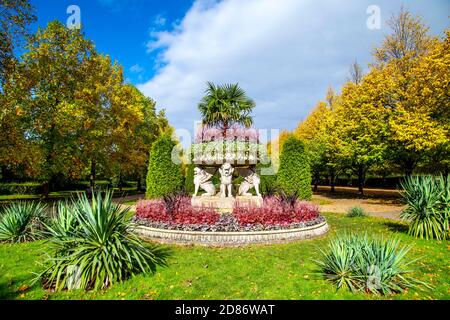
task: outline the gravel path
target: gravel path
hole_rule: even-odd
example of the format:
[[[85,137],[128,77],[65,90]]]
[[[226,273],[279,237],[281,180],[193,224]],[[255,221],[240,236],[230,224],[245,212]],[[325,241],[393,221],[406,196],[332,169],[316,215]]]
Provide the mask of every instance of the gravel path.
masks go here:
[[[396,220],[400,220],[400,213],[407,207],[401,202],[401,198],[398,190],[374,189],[365,189],[365,195],[363,196],[359,195],[357,188],[345,187],[336,187],[336,193],[331,193],[329,187],[319,187],[319,191],[314,194],[313,198],[314,202],[319,203],[321,212],[344,213],[353,207],[358,206],[363,208],[371,216]]]

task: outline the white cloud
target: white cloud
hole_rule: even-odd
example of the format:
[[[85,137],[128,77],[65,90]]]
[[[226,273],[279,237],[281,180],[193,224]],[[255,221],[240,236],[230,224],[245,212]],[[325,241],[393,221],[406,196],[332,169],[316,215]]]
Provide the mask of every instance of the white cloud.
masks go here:
[[[159,27],[161,27],[165,25],[166,23],[166,18],[162,15],[160,14],[156,16],[153,22],[153,24]]]
[[[144,71],[143,67],[142,67],[138,64],[133,65],[131,68],[130,66],[130,70],[129,68],[130,72],[135,73],[142,73],[140,72]]]
[[[148,50],[160,50],[162,66],[151,80],[137,86],[147,95],[155,99],[160,107],[166,108],[169,119],[176,128],[185,128],[192,130],[193,122],[199,119],[197,105],[204,92],[206,80],[221,83],[239,83],[257,103],[254,114],[256,126],[260,128],[294,128],[301,119],[305,117],[318,100],[323,98],[329,84],[337,88],[346,80],[349,66],[356,58],[363,66],[370,62],[370,51],[388,32],[384,23],[381,30],[369,30],[366,26],[367,15],[366,10],[372,1],[349,0],[344,2],[340,0],[315,1],[311,0],[225,0],[221,2],[197,0],[180,23],[171,30],[153,33]],[[401,2],[379,1],[383,21],[399,10]]]

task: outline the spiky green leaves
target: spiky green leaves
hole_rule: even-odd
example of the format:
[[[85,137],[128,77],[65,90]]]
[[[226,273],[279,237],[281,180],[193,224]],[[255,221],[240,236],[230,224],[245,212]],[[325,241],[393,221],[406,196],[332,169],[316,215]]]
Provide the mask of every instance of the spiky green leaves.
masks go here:
[[[403,290],[421,285],[428,287],[428,285],[410,276],[412,270],[410,266],[415,260],[410,260],[406,258],[411,247],[401,247],[398,239],[390,239],[386,240],[357,235],[343,235],[332,240],[329,244],[328,248],[324,251],[320,249],[321,259],[315,261],[320,269],[320,274],[327,280],[333,283],[338,289],[346,287],[353,291],[362,291],[374,294],[381,294],[385,295],[402,292]]]
[[[409,234],[419,238],[432,239],[436,239],[441,240],[449,237],[450,200],[450,176],[446,177],[442,176],[438,177],[428,176],[412,176],[407,178],[400,184],[404,190],[402,194],[408,207],[402,212],[401,217],[410,222]]]
[[[252,120],[251,113],[255,105],[254,101],[248,97],[243,89],[237,84],[216,85],[210,82],[208,82],[205,96],[200,103],[198,107],[202,116],[203,124],[213,126],[217,126],[225,130],[234,124],[241,124],[247,127],[251,126],[253,121]]]
[[[368,215],[364,209],[364,208],[356,206],[349,209],[347,213],[347,217],[354,218],[365,217],[369,216]]]
[[[157,246],[145,245],[133,231],[134,226],[128,210],[112,202],[110,192],[103,197],[98,193],[90,202],[85,195],[80,195],[78,200],[68,206],[61,205],[59,209],[59,216],[48,228],[50,235],[49,241],[53,251],[47,262],[47,267],[39,277],[45,286],[56,290],[71,289],[101,289],[123,281],[134,275],[142,273],[147,274],[155,272],[158,265],[166,265],[167,250]]]
[[[46,206],[37,202],[13,202],[10,206],[6,207],[0,217],[0,242],[6,242],[15,243],[35,240],[40,236],[40,228],[44,219],[44,211]]]

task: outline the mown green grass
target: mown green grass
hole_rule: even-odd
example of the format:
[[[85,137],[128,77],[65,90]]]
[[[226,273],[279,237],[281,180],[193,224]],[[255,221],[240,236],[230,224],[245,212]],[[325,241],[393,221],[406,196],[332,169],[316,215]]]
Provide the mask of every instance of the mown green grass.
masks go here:
[[[433,241],[417,240],[405,234],[405,224],[374,218],[352,219],[338,214],[326,214],[331,230],[326,236],[318,239],[287,244],[269,245],[256,245],[240,248],[210,248],[195,246],[188,247],[170,246],[174,251],[168,268],[160,268],[154,276],[137,276],[108,290],[93,292],[83,292],[79,291],[56,293],[43,290],[38,284],[28,288],[34,272],[38,272],[41,268],[37,262],[43,259],[48,248],[43,242],[12,245],[0,244],[0,299],[386,299],[450,299],[450,243],[446,241]],[[413,274],[420,279],[434,285],[434,290],[411,290],[402,294],[387,297],[373,296],[363,293],[354,294],[346,290],[336,291],[332,285],[314,275],[315,265],[311,259],[318,257],[318,247],[324,248],[331,237],[346,232],[356,232],[387,237],[398,236],[404,245],[414,245],[409,255],[411,259],[422,257],[414,266],[420,269]]]

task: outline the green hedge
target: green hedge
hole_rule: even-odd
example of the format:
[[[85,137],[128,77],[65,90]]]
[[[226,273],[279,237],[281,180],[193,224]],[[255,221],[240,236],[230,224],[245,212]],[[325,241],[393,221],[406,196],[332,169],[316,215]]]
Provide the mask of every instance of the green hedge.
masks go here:
[[[305,151],[305,147],[303,142],[295,137],[289,137],[284,143],[280,159],[280,165],[277,177],[277,182],[280,187],[285,193],[290,194],[297,193],[300,199],[306,200],[310,200],[312,196],[311,184],[312,180],[309,162]]]
[[[185,189],[189,194],[193,194],[195,190],[194,179],[194,171],[195,165],[196,164],[192,163],[187,166],[185,179],[184,184]]]
[[[178,165],[172,161],[172,151],[176,144],[171,138],[165,135],[163,135],[156,140],[151,149],[148,170],[147,181],[147,187],[146,196],[150,199],[162,197],[171,193],[183,186],[183,177],[181,167],[181,159]]]
[[[34,182],[29,182],[25,183],[4,183],[0,184],[0,195],[7,195],[22,194],[37,195],[42,193],[42,183]]]

